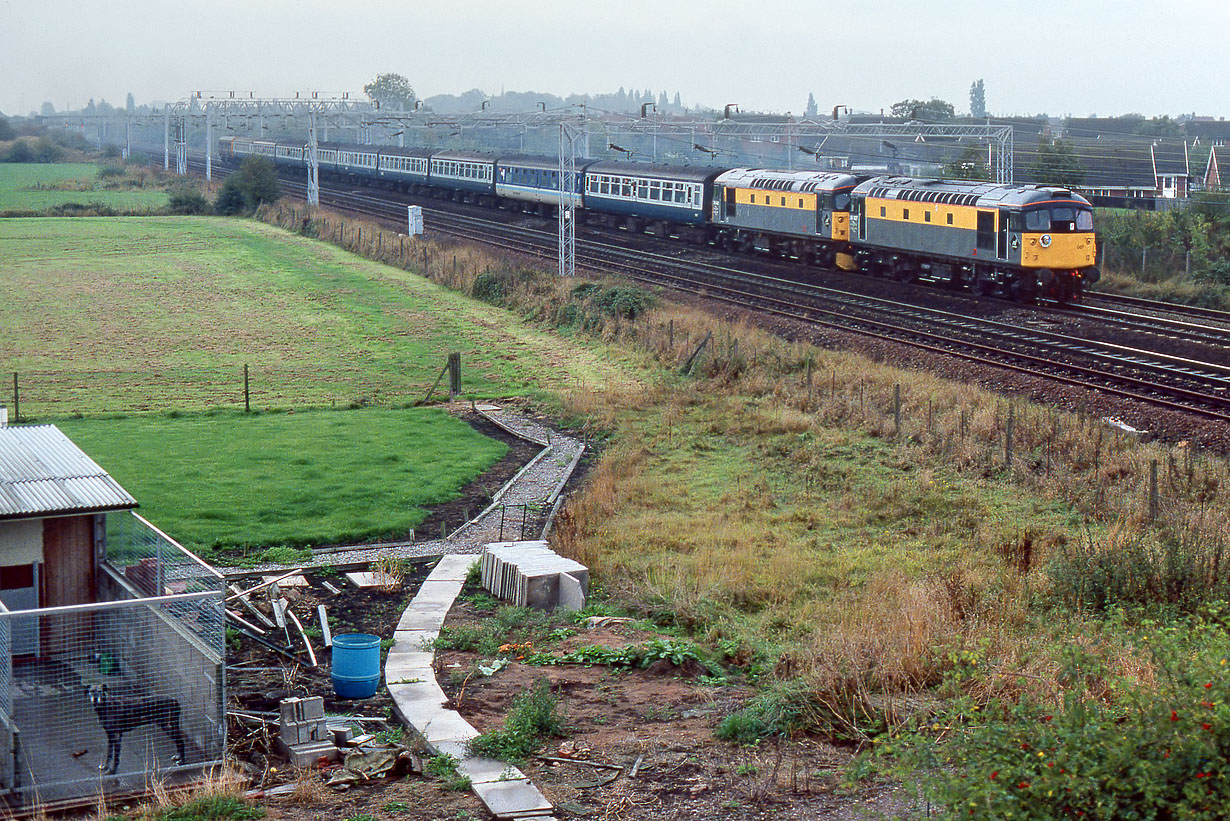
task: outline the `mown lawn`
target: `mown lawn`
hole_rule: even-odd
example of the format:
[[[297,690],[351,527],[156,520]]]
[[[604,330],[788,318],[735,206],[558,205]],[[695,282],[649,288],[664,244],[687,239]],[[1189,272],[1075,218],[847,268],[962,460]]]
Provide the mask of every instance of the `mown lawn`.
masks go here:
[[[480,435],[465,423],[436,408],[402,410],[376,409],[249,415],[233,412],[174,417],[150,415],[136,417],[64,420],[58,426],[136,498],[145,517],[188,547],[302,545],[371,540],[387,537],[402,538],[427,515],[426,507],[456,498],[458,489],[478,476],[507,452],[507,445]]]
[[[39,164],[35,163],[0,163],[0,211],[42,212],[54,207],[69,204],[105,206],[121,212],[150,211],[164,207],[167,203],[167,193],[153,186],[143,189],[103,189],[99,176],[99,167],[92,163]]]
[[[623,380],[618,369],[596,355],[522,323],[507,312],[468,299],[403,270],[366,260],[332,246],[251,221],[208,217],[146,217],[0,220],[0,258],[5,260],[5,288],[22,298],[0,303],[0,371],[7,374],[0,396],[11,395],[11,373],[19,372],[20,410],[25,418],[97,413],[243,407],[243,366],[248,365],[253,409],[409,404],[424,397],[453,350],[462,354],[463,392],[470,397],[503,397],[572,382],[578,374],[591,381]]]

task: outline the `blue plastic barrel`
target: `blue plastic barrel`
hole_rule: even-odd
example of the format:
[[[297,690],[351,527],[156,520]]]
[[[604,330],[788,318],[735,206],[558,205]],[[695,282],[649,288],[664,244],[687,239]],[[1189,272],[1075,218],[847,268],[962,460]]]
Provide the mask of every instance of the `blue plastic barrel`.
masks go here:
[[[375,695],[381,676],[379,663],[380,657],[380,638],[374,635],[358,633],[333,636],[332,655],[332,682],[337,696],[349,699],[367,698]]]

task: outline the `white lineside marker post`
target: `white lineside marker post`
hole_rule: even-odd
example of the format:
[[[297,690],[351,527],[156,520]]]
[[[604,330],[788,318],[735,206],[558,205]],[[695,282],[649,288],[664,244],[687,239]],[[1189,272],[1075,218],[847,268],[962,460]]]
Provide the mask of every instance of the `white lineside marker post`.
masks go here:
[[[408,216],[408,234],[413,237],[414,236],[422,235],[424,231],[423,226],[423,220],[422,207],[414,205],[407,206]]]

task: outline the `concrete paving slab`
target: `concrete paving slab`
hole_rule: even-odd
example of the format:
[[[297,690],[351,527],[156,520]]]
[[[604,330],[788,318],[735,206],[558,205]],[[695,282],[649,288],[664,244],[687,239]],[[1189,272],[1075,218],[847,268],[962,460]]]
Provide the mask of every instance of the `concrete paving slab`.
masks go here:
[[[469,571],[469,567],[478,560],[478,556],[470,554],[446,554],[429,575],[428,580],[447,579],[464,581]]]
[[[478,732],[456,712],[440,707],[435,713],[414,713],[415,728],[429,743],[439,740],[467,740],[478,736]]]
[[[435,678],[434,672],[432,668],[433,656],[432,652],[414,652],[394,653],[390,652],[385,665],[384,674],[387,681],[396,681],[409,678]]]
[[[382,573],[365,571],[356,571],[343,574],[351,583],[360,588],[385,587],[392,587],[401,585],[401,580],[397,577]]]
[[[277,575],[267,575],[262,577],[262,581],[268,583],[276,581],[278,587],[287,588],[305,587],[309,586],[306,578],[302,575],[295,575],[284,577],[280,579]]]
[[[472,783],[484,783],[525,779],[525,775],[517,768],[509,764],[493,759],[475,756],[460,759],[457,768],[460,774],[470,778]]]
[[[400,680],[395,680],[386,685],[392,699],[406,710],[411,711],[421,704],[431,704],[444,705],[448,698],[434,678],[417,681],[412,679]]]
[[[427,746],[435,755],[450,755],[459,761],[466,758],[469,754],[469,739],[450,740],[448,739],[440,739],[433,742],[428,742]]]
[[[550,813],[554,806],[527,780],[501,781],[473,784],[473,791],[490,811],[498,818],[507,818],[535,814]]]
[[[434,652],[434,640],[439,637],[439,630],[426,628],[402,628],[400,622],[394,633],[394,643],[390,651],[395,653],[416,652]]]

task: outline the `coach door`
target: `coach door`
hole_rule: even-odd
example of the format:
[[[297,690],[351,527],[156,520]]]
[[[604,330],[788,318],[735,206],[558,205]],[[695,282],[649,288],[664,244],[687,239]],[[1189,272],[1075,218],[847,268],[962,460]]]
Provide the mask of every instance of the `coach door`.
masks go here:
[[[998,226],[996,246],[996,255],[999,260],[1006,260],[1008,257],[1008,242],[1009,210],[1001,208],[998,215]]]
[[[977,211],[976,233],[976,250],[990,252],[995,250],[996,243],[995,226],[995,211]]]

